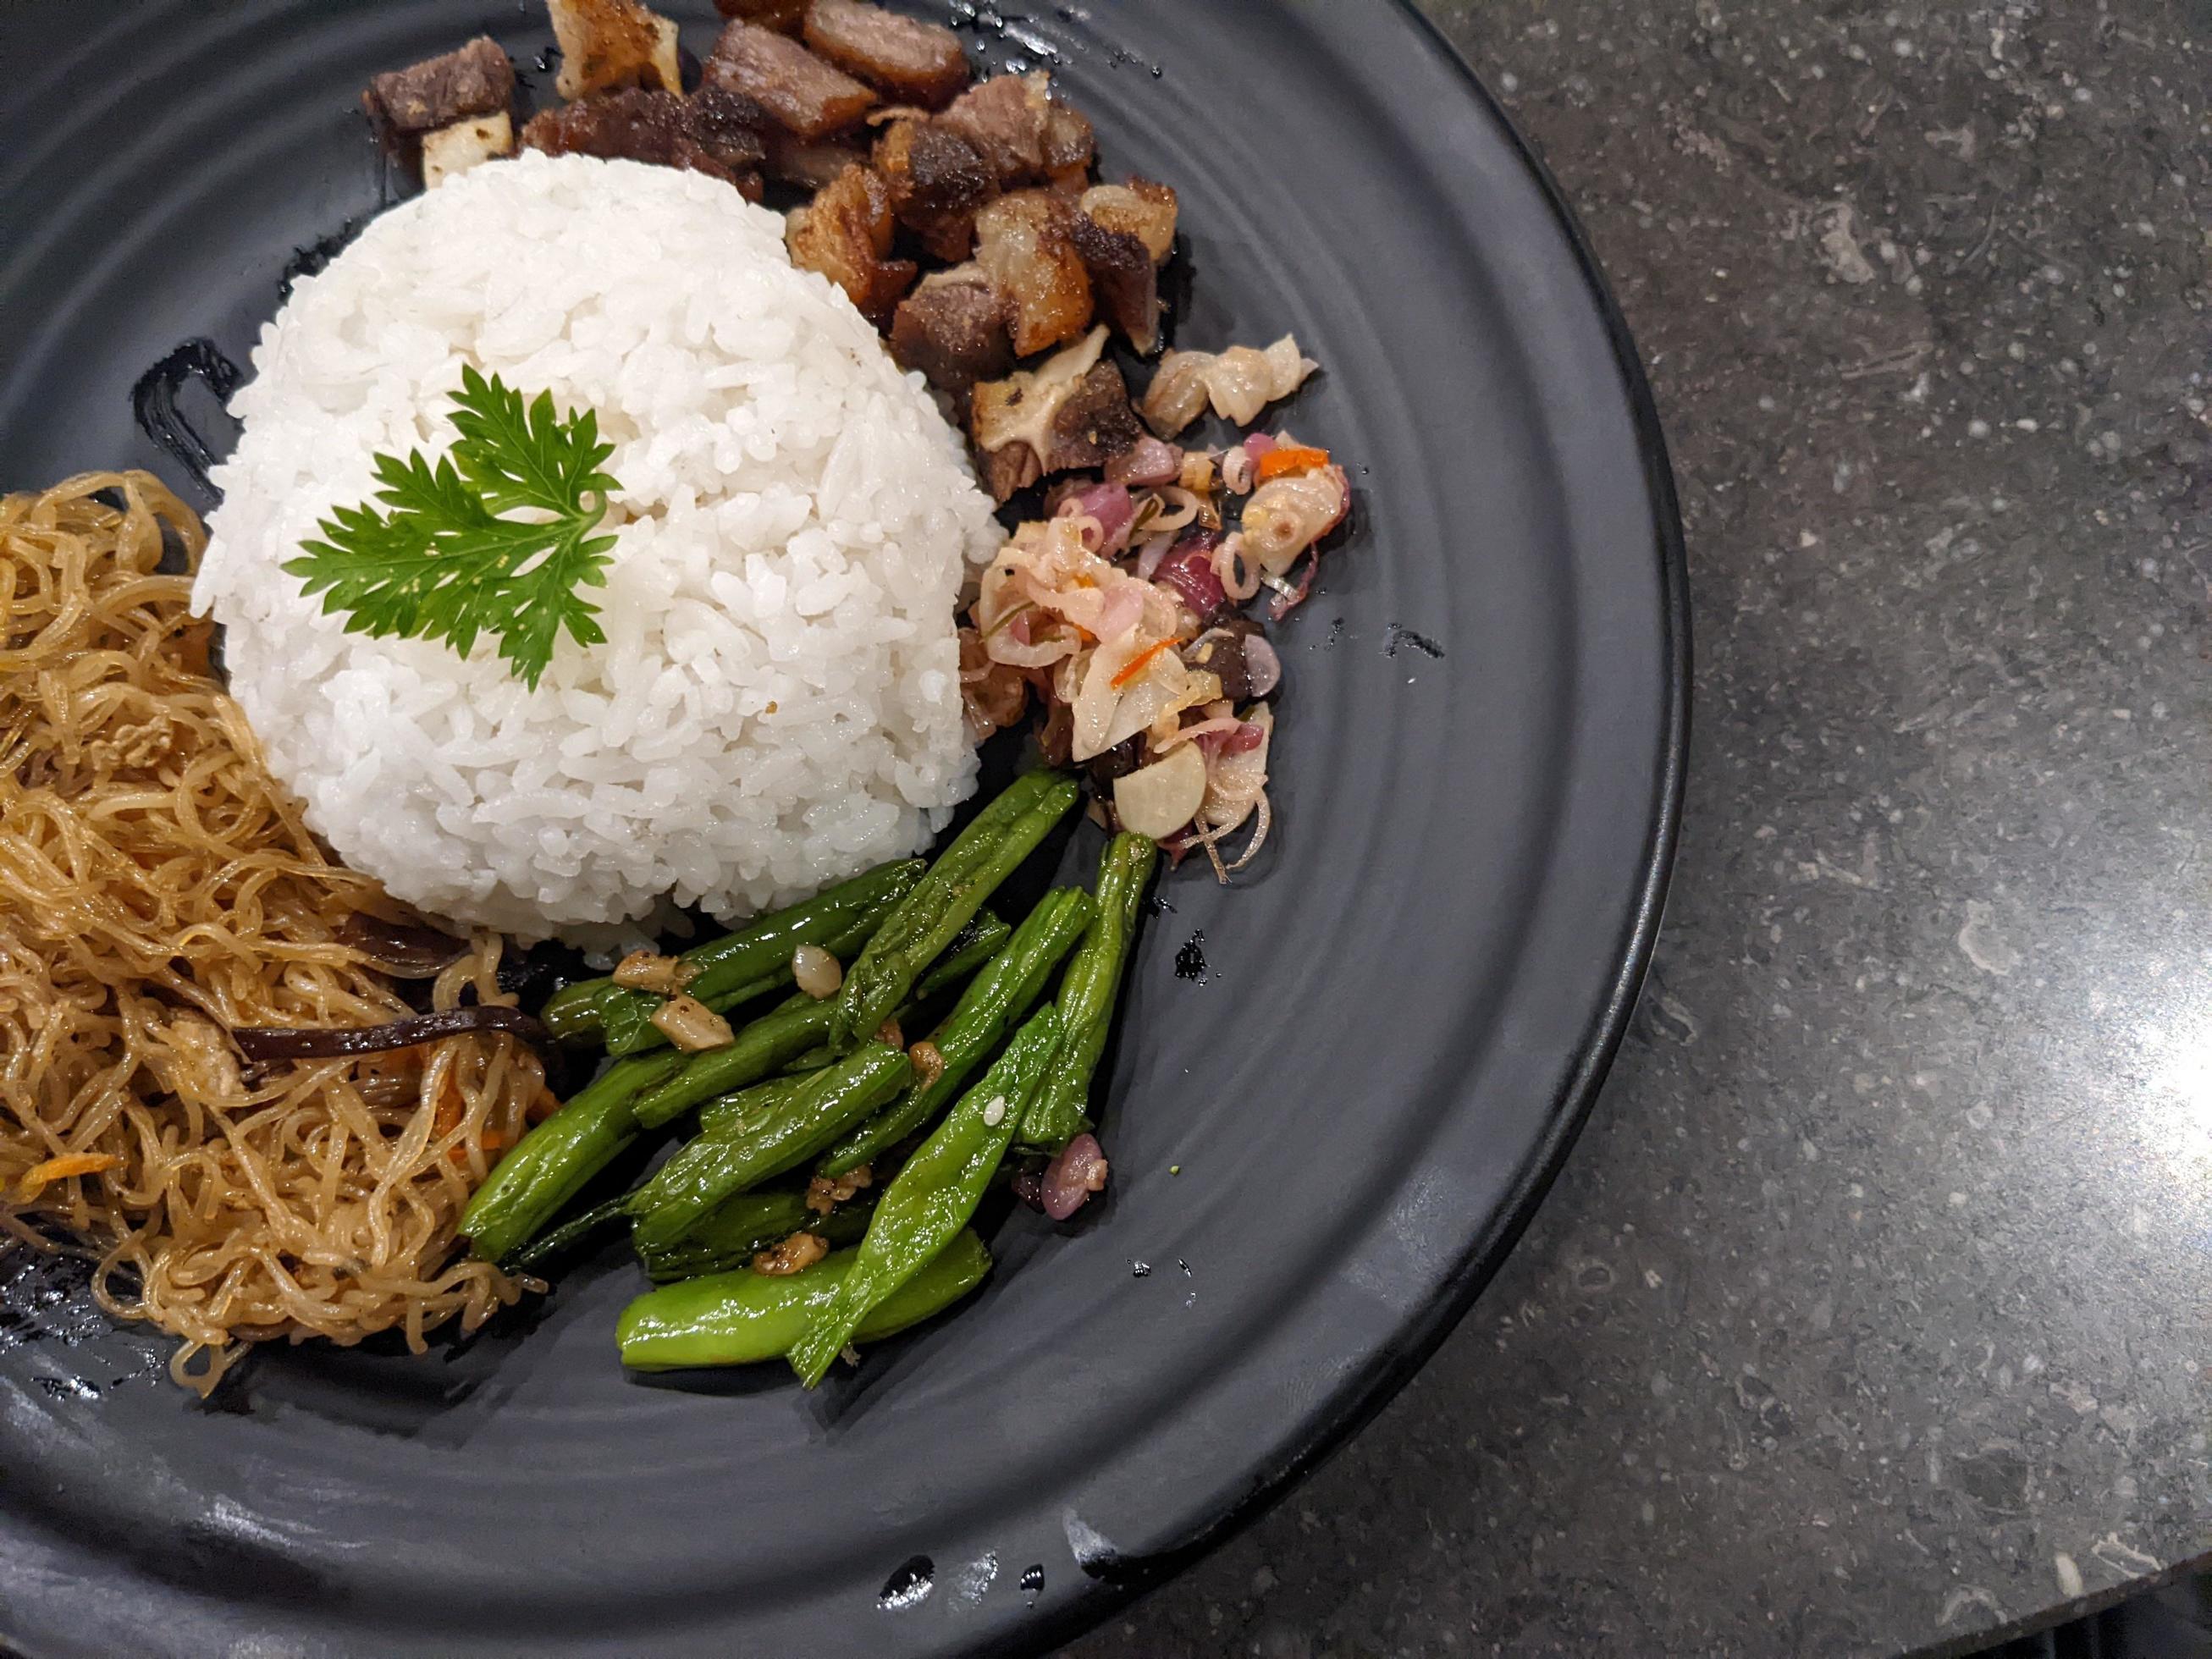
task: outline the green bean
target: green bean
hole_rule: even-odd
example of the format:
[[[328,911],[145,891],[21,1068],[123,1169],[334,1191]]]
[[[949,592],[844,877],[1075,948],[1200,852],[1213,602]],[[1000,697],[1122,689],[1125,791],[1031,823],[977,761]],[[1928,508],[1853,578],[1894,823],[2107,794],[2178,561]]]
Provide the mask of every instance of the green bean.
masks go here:
[[[945,1071],[933,1081],[915,1085],[888,1107],[840,1139],[820,1161],[817,1172],[835,1176],[860,1167],[916,1130],[933,1123],[955,1097],[969,1074],[997,1046],[1010,1025],[1024,1017],[1042,995],[1052,972],[1088,927],[1095,927],[1096,906],[1087,893],[1071,888],[1056,890],[1042,899],[1005,950],[971,981],[954,1009],[927,1039],[944,1060]]]
[[[975,915],[913,988],[910,1003],[917,1006],[965,981],[998,956],[1009,943],[1015,930],[992,910],[983,908]]]
[[[1007,944],[1014,930],[988,908],[978,914],[891,1016],[892,1023],[904,1028],[933,1000],[947,990],[966,980],[997,957]],[[786,1075],[811,1072],[834,1062],[837,1054],[825,1043],[791,1061],[783,1068]]]
[[[684,992],[718,1014],[738,1009],[792,982],[792,955],[798,943],[812,943],[841,959],[850,960],[873,935],[895,902],[888,890],[861,908],[817,916],[779,928],[769,944],[781,944],[781,952],[769,959],[769,945],[757,947],[744,962],[733,960],[702,971],[686,985]],[[665,997],[611,987],[600,1003],[605,1043],[611,1054],[638,1052],[665,1043],[666,1036],[652,1021],[665,1005]]]
[[[860,1253],[847,1249],[793,1276],[769,1277],[748,1271],[727,1273],[663,1286],[634,1300],[620,1316],[617,1333],[623,1365],[643,1371],[755,1363],[782,1357],[848,1277]],[[963,1231],[891,1295],[881,1301],[852,1334],[855,1343],[878,1341],[941,1312],[979,1285],[992,1267],[988,1250],[974,1232]]]
[[[529,1272],[572,1249],[604,1228],[628,1217],[628,1194],[611,1198],[543,1234],[498,1263],[502,1271],[511,1274]]]
[[[853,1268],[791,1350],[790,1363],[809,1388],[817,1384],[869,1315],[917,1273],[965,1225],[1004,1157],[1031,1097],[1049,1066],[1060,1038],[1059,1012],[1048,1006],[1028,1021],[983,1077],[957,1104],[930,1138],[904,1164],[879,1200]]]
[[[1147,837],[1125,833],[1115,836],[1103,854],[1097,882],[1097,914],[1062,980],[1057,1003],[1063,1022],[1063,1037],[1049,1073],[1026,1115],[1019,1139],[1022,1145],[1056,1153],[1091,1126],[1086,1110],[1091,1079],[1111,1030],[1116,1000],[1148,885],[1158,860],[1158,847]]]
[[[678,958],[696,970],[686,991],[719,1012],[739,1005],[745,996],[763,994],[788,978],[789,957],[798,944],[843,938],[864,917],[869,927],[849,944],[856,951],[874,926],[920,879],[927,866],[916,860],[885,864],[793,907],[769,915],[744,929],[691,948]],[[629,992],[605,976],[572,983],[548,1000],[538,1016],[556,1038],[572,1044],[603,1038],[610,1007],[637,1007],[641,998],[647,1024],[662,1000],[646,993]]]
[[[807,998],[802,1006],[778,1009],[742,1027],[730,1044],[682,1058],[680,1067],[636,1102],[636,1117],[641,1127],[653,1127],[667,1123],[694,1106],[757,1082],[825,1041],[834,1018],[833,1005]]]
[[[507,1259],[530,1240],[635,1139],[639,1131],[633,1104],[641,1092],[667,1077],[684,1063],[684,1055],[665,1052],[617,1061],[550,1116],[535,1127],[501,1160],[465,1210],[459,1230],[479,1257],[495,1261]]]
[[[554,993],[541,1007],[539,1017],[552,1037],[565,1045],[580,1047],[597,1042],[604,1030],[599,1005],[600,994],[611,982],[603,977],[574,981]]]
[[[772,1078],[709,1102],[700,1112],[697,1128],[700,1137],[714,1137],[727,1134],[743,1119],[763,1109],[779,1107],[792,1098],[807,1081],[812,1074]]]
[[[846,975],[837,1001],[837,1021],[830,1042],[845,1050],[872,1032],[906,998],[911,986],[1002,881],[1026,859],[1079,798],[1079,786],[1064,775],[1042,770],[1020,777],[974,819],[892,911]]]
[[[676,1244],[639,1251],[647,1276],[657,1285],[745,1267],[755,1255],[800,1231],[812,1232],[836,1249],[855,1244],[865,1234],[873,1196],[866,1194],[825,1215],[809,1209],[805,1192],[788,1190],[748,1193],[727,1200]]]
[[[817,1071],[834,1060],[824,1046],[834,1015],[834,1004],[799,992],[783,1004],[742,1028],[730,1044],[690,1057],[682,1070],[638,1099],[636,1111],[639,1124],[650,1128],[669,1122],[694,1106],[744,1088],[783,1068]],[[991,959],[1012,933],[1003,921],[986,910],[973,920],[915,991],[917,1002],[940,992]]]
[[[787,1097],[736,1120],[717,1134],[697,1137],[683,1146],[638,1192],[634,1207],[635,1240],[644,1248],[656,1249],[679,1240],[726,1199],[811,1159],[852,1123],[884,1105],[906,1085],[913,1070],[904,1051],[871,1042],[838,1064],[800,1081]]]

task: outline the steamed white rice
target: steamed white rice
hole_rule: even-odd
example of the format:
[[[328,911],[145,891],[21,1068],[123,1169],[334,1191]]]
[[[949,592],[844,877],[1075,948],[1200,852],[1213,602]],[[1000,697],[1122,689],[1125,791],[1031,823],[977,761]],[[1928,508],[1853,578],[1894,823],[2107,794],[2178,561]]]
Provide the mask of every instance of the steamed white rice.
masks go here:
[[[985,562],[1001,538],[953,430],[837,289],[788,263],[778,217],[704,176],[625,162],[529,155],[477,168],[380,217],[266,327],[233,410],[244,422],[193,599],[224,625],[230,684],[280,776],[343,860],[428,913],[533,939],[554,934],[602,946],[636,934],[672,900],[733,920],[924,846],[973,786],[975,763],[963,732],[952,610],[966,561]],[[465,362],[567,410],[594,409],[621,485],[605,525],[618,534],[608,586],[594,594],[609,642],[586,649],[564,637],[535,692],[511,677],[488,639],[463,659],[441,643],[350,635],[280,568],[333,507],[371,498],[373,454],[443,451]]]

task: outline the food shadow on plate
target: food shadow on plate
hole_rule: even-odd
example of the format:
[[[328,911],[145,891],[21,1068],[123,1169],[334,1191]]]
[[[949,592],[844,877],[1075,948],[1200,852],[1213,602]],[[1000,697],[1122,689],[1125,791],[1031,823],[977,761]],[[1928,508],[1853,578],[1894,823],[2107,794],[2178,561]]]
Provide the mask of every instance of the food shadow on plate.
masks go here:
[[[399,1331],[384,1331],[352,1345],[271,1343],[240,1358],[206,1397],[188,1399],[189,1408],[202,1414],[253,1417],[280,1409],[301,1411],[371,1432],[452,1446],[468,1437],[461,1425],[503,1405],[520,1387],[521,1378],[502,1376],[505,1363],[553,1313],[550,1296],[526,1296],[516,1305],[501,1310],[475,1331],[464,1334],[453,1322],[426,1334],[427,1352],[415,1355]],[[472,1407],[469,1419],[451,1414],[462,1407]]]
[[[1110,1224],[1112,1206],[1111,1188],[1068,1222],[1056,1224],[1017,1200],[1001,1181],[987,1194],[970,1225],[987,1243],[994,1260],[990,1274],[975,1293],[926,1323],[867,1347],[857,1369],[840,1363],[816,1390],[802,1391],[786,1366],[759,1367],[796,1394],[815,1431],[831,1438],[859,1425],[881,1401],[896,1399],[907,1373],[939,1340],[962,1340],[957,1327],[974,1318],[1008,1285],[1030,1270],[1036,1254],[1093,1226]]]

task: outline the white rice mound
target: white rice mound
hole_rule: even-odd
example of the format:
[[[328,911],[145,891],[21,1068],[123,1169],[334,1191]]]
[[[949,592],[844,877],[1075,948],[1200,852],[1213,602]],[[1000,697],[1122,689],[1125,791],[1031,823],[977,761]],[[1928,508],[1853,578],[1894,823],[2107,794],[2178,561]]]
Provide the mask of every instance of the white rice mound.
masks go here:
[[[427,913],[535,940],[552,934],[605,949],[666,921],[671,900],[733,921],[923,847],[973,787],[976,764],[963,725],[953,609],[969,562],[986,562],[1002,538],[953,429],[838,289],[788,263],[780,217],[702,175],[621,161],[532,155],[482,166],[380,216],[320,275],[302,282],[253,351],[254,377],[232,403],[244,434],[215,479],[222,491],[193,603],[224,625],[229,681],[279,777],[305,801],[310,823],[345,861]],[[609,641],[585,649],[564,635],[535,692],[511,675],[489,638],[462,659],[443,643],[351,635],[281,569],[335,507],[371,500],[374,453],[442,453],[465,363],[568,412],[593,409],[620,489],[602,526],[618,534],[606,587],[591,592]]]

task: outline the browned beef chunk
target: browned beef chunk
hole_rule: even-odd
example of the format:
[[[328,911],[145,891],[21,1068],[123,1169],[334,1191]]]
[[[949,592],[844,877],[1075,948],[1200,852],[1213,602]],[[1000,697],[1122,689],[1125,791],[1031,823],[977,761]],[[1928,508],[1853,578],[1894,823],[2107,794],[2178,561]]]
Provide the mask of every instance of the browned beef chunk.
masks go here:
[[[973,244],[975,213],[996,191],[996,181],[974,148],[963,138],[936,124],[908,118],[889,123],[876,142],[873,164],[891,188],[894,210],[901,222],[920,236],[932,256],[956,263],[966,259]]]
[[[521,137],[524,146],[556,155],[586,155],[608,159],[624,159],[702,172],[736,185],[752,200],[760,198],[762,143],[744,123],[750,114],[742,101],[708,97],[686,100],[665,92],[629,88],[539,112],[525,125]]]
[[[835,181],[848,167],[868,164],[867,150],[856,134],[814,141],[800,140],[772,125],[767,135],[767,172],[770,178],[816,192]]]
[[[852,0],[813,0],[805,15],[803,35],[808,46],[823,58],[896,100],[934,109],[947,104],[969,83],[970,71],[958,38],[951,29]]]
[[[890,318],[901,296],[913,283],[918,268],[912,261],[887,259],[896,229],[887,185],[868,167],[850,167],[807,205],[793,212],[787,219],[787,242],[794,264],[821,273],[842,287],[864,314],[881,327]]]
[[[817,140],[852,127],[878,100],[875,93],[810,52],[798,42],[772,30],[740,21],[728,24],[703,70],[703,85],[748,96],[762,106],[787,132],[802,140]]]
[[[1042,137],[1043,167],[1048,180],[1058,188],[1079,193],[1088,182],[1089,170],[1096,155],[1095,134],[1089,120],[1072,107],[1054,101],[1048,106]]]
[[[1014,360],[1008,325],[1009,307],[988,277],[977,265],[969,264],[927,276],[897,307],[890,336],[891,353],[902,368],[921,372],[933,386],[964,398],[968,389],[978,380],[994,379],[1011,371]]]
[[[1109,362],[1096,365],[1076,386],[1053,420],[1053,450],[1042,462],[1026,445],[1018,444],[981,456],[981,480],[995,500],[1001,501],[1049,473],[1098,468],[1111,456],[1134,443],[1142,433],[1119,368]]]
[[[1107,331],[1102,326],[1034,370],[1017,372],[1006,379],[978,383],[969,395],[969,428],[985,485],[1000,501],[1050,472],[1097,467],[1139,442],[1145,434],[1117,367],[1100,358]]]
[[[1120,368],[1109,362],[1100,362],[1087,373],[1054,419],[1054,450],[1045,459],[1048,472],[1100,468],[1109,458],[1133,447],[1146,434],[1129,398]]]
[[[505,52],[489,37],[479,37],[454,52],[400,70],[374,76],[362,95],[362,105],[372,120],[388,136],[416,135],[470,118],[507,111],[514,94],[514,68]]]
[[[759,106],[743,95],[704,87],[684,100],[684,125],[690,138],[719,162],[734,171],[758,170],[769,151],[764,134],[773,131],[773,125]]]
[[[1108,228],[1079,210],[1072,218],[1071,240],[1087,272],[1100,309],[1141,354],[1150,354],[1159,344],[1158,270],[1145,242],[1132,233]]]
[[[1037,482],[1043,475],[1042,465],[1028,447],[1017,445],[997,452],[982,453],[977,457],[979,481],[996,502],[1003,503],[1022,489]]]
[[[675,150],[686,139],[682,100],[665,92],[629,88],[541,111],[526,121],[520,137],[525,147],[555,155],[586,155],[608,159],[630,159],[661,165],[676,165]]]
[[[1173,188],[1143,179],[1133,179],[1126,185],[1099,185],[1085,191],[1078,205],[1085,215],[1107,229],[1133,234],[1143,240],[1156,264],[1164,264],[1171,255],[1176,231],[1179,203]]]
[[[1003,76],[982,82],[958,97],[938,119],[940,125],[959,135],[973,146],[1001,187],[1012,187],[1042,179],[1045,170],[1045,131],[1052,106],[1048,94],[1048,78],[1041,71],[1026,76]]]
[[[1013,344],[1018,356],[1025,356],[1082,333],[1091,319],[1091,284],[1072,233],[1079,216],[1067,198],[1042,189],[1002,195],[982,210],[976,221],[977,260],[1013,307]]]

